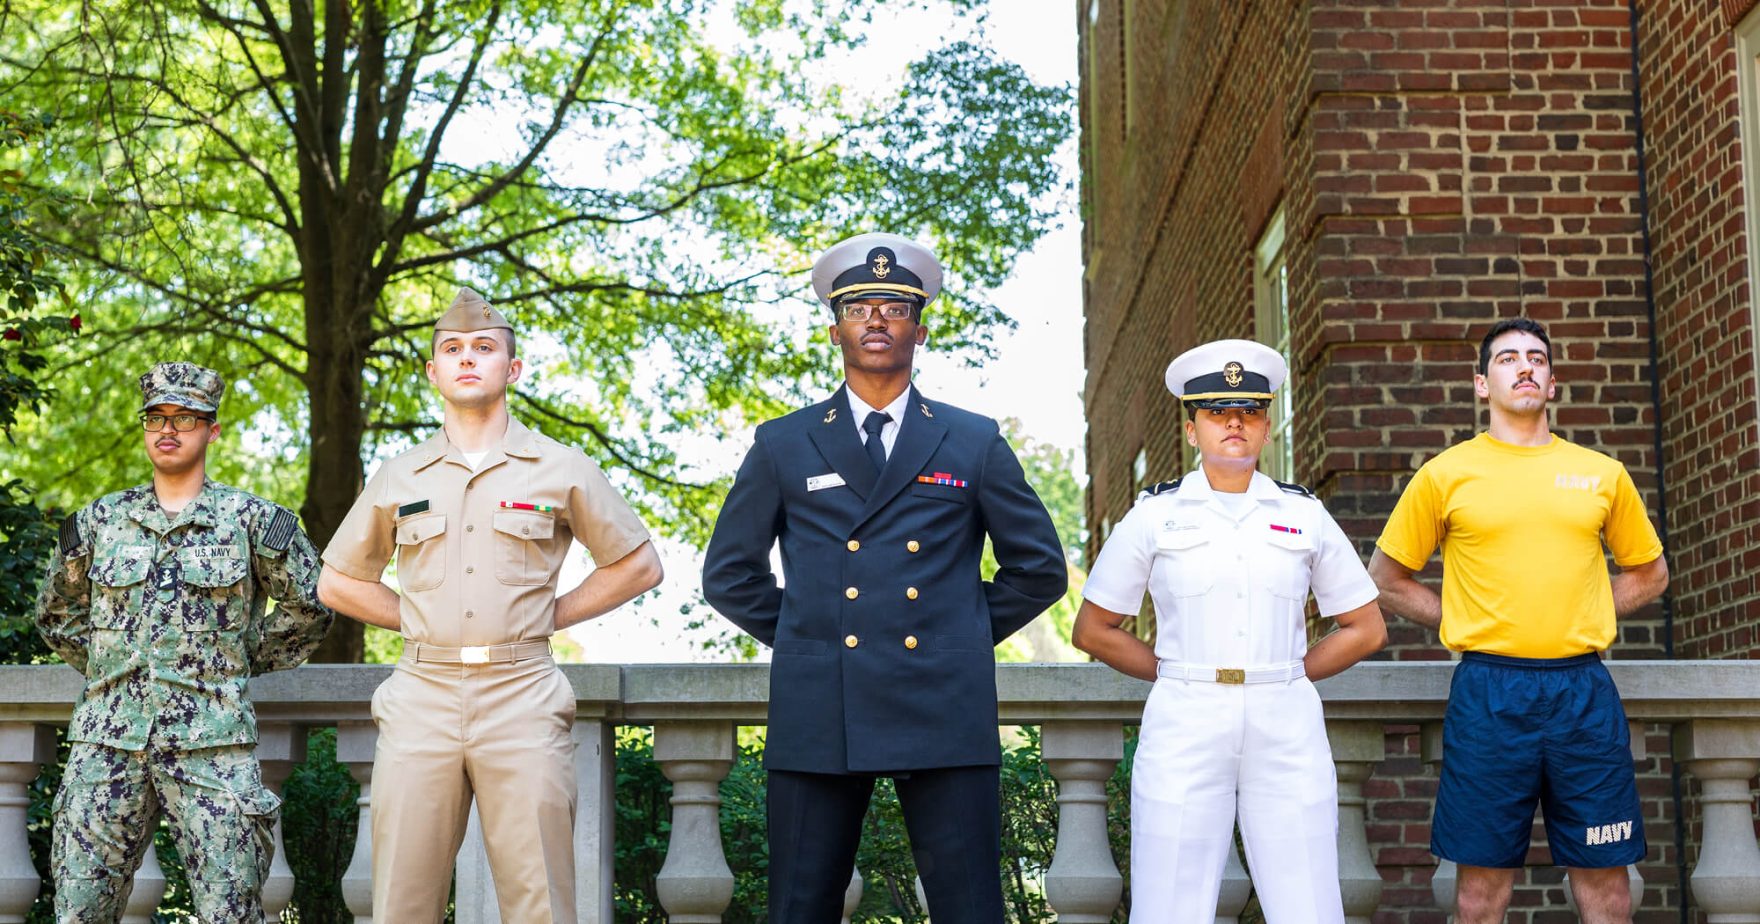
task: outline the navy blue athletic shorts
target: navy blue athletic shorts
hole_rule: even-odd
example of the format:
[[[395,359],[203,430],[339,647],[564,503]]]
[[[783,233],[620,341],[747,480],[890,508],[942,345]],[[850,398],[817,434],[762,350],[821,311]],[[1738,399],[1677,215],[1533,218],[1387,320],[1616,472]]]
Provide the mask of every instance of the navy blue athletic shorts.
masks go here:
[[[1596,653],[1561,659],[1530,659],[1466,652],[1454,673],[1445,717],[1442,771],[1432,824],[1431,852],[1439,857],[1475,867],[1512,868],[1523,866],[1537,803],[1541,807],[1554,863],[1571,868],[1611,868],[1639,862],[1646,851],[1626,716],[1611,678]]]

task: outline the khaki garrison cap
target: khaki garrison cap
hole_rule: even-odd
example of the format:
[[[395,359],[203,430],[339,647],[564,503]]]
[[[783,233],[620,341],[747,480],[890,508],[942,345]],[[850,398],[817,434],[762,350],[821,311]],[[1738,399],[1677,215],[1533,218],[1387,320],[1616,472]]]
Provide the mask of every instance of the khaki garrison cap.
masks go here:
[[[436,332],[449,331],[466,333],[492,329],[513,330],[512,325],[478,293],[466,286],[460,289],[448,310],[437,321],[434,328]]]

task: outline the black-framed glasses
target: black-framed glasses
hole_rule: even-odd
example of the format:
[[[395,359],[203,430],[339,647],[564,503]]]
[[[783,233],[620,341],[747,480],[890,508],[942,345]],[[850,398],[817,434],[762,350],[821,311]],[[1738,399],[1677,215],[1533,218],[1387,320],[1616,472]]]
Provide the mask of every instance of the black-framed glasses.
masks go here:
[[[878,310],[881,317],[889,321],[910,319],[915,306],[911,303],[893,302],[876,305],[859,302],[852,302],[840,306],[839,313],[843,320],[854,322],[865,322],[873,316],[874,311]]]
[[[148,432],[155,432],[163,430],[166,422],[170,421],[175,431],[180,432],[186,432],[194,430],[199,423],[212,423],[214,418],[191,414],[168,415],[156,414],[143,414],[139,418],[144,430]]]

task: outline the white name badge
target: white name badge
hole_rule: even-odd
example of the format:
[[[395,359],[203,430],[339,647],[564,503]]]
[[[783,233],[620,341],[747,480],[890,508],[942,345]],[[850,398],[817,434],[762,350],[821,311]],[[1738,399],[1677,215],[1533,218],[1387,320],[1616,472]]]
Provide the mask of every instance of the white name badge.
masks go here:
[[[843,477],[835,472],[822,475],[810,477],[805,481],[809,492],[845,485],[846,483]]]

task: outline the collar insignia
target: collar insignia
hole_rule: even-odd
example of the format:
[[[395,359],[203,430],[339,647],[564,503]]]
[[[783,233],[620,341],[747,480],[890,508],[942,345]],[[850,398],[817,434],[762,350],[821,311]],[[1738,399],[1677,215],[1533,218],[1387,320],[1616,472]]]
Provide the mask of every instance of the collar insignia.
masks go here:
[[[832,423],[835,419],[837,415],[837,410],[834,406],[828,412],[823,419],[823,423],[828,424]]]

